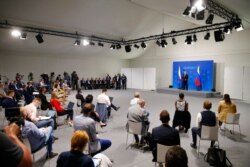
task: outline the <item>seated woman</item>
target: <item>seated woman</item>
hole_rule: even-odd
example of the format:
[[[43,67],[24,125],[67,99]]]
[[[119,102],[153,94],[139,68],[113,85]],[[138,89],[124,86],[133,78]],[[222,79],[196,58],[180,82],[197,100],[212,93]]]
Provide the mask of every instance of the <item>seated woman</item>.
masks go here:
[[[51,97],[50,103],[52,107],[54,107],[57,112],[57,114],[58,116],[67,115],[67,116],[66,120],[69,125],[71,126],[73,125],[72,120],[73,122],[73,108],[63,108],[60,103],[60,101],[59,101],[55,92],[52,92]]]
[[[51,105],[47,100],[46,94],[45,96],[47,90],[46,87],[41,87],[39,90],[39,95],[38,96],[41,100],[41,109],[43,110],[47,110],[48,109],[52,110],[52,106]]]
[[[57,83],[54,85],[53,92],[57,94],[56,95],[59,101],[62,102],[63,102],[63,105],[65,103],[66,99],[66,94],[64,90],[59,87],[61,86]]]
[[[64,80],[63,85],[62,83],[62,88],[66,94],[66,95],[70,95],[71,89],[67,83],[67,80]]]
[[[179,126],[179,131],[183,130],[183,128],[186,134],[189,128],[190,128],[191,116],[188,110],[188,104],[184,98],[184,94],[182,93],[179,94],[179,99],[175,101],[175,109],[176,109],[173,121],[173,128],[176,128],[174,127]]]
[[[85,103],[86,104],[91,104],[92,108],[92,112],[90,113],[90,117],[94,120],[100,124],[100,127],[104,127],[108,125],[104,123],[100,120],[99,114],[95,111],[94,112],[95,106],[96,105],[92,104],[93,100],[93,95],[89,94],[86,96]]]
[[[83,153],[89,141],[89,137],[87,133],[84,131],[78,130],[76,131],[75,131],[71,139],[71,150],[69,151],[62,152],[59,156],[57,160],[57,167],[91,167],[100,166],[107,167],[111,167],[112,165],[111,161],[106,156],[102,154],[98,154],[92,158],[89,156]]]

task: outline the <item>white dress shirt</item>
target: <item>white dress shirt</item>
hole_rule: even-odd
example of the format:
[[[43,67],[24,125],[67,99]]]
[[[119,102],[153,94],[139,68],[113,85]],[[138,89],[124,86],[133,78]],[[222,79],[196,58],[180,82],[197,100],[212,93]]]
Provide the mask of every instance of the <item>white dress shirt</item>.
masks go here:
[[[111,104],[110,99],[105,93],[100,93],[102,94],[98,95],[97,99],[97,103],[107,104],[106,105],[108,108]]]

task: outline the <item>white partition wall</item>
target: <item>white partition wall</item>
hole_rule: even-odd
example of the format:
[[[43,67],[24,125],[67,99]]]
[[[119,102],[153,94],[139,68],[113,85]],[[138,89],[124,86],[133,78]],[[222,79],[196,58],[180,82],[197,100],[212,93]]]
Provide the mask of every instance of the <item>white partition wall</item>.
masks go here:
[[[156,88],[156,68],[144,68],[144,89],[149,90],[155,90]]]
[[[244,67],[243,82],[243,100],[248,101],[250,102],[250,67]]]
[[[122,68],[121,71],[121,73],[124,73],[127,77],[127,88],[140,89],[151,90],[155,90],[156,88],[156,68]]]
[[[143,83],[143,68],[132,68],[132,88],[138,89],[142,89],[144,88]]]
[[[132,69],[130,68],[122,68],[121,71],[121,73],[125,75],[127,78],[127,88],[132,88]]]
[[[225,68],[224,77],[224,93],[228,93],[229,94],[231,98],[239,99],[243,99],[243,67],[227,67]]]

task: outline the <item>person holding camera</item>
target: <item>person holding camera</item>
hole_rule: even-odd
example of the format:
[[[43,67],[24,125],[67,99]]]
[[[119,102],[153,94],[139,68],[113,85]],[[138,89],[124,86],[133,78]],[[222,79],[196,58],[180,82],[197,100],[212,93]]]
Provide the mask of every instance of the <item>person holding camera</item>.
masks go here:
[[[20,133],[20,127],[15,123],[11,123],[11,124],[4,127],[3,131],[0,131],[0,141],[1,139],[0,146],[0,162],[3,164],[7,164],[7,166],[12,167],[32,167],[32,159],[31,154],[28,147],[22,143],[18,137],[19,137]]]

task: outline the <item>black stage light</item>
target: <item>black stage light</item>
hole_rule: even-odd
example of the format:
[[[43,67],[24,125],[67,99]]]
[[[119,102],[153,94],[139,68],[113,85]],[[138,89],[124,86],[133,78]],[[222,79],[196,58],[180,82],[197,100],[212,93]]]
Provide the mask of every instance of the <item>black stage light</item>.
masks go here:
[[[105,45],[103,43],[99,42],[98,41],[98,46],[103,47]]]
[[[190,45],[188,44],[192,44],[192,36],[186,36],[185,44]]]
[[[20,39],[24,40],[27,39],[27,33],[25,32],[21,32]]]
[[[90,41],[89,45],[94,46],[96,44],[92,41]]]
[[[243,23],[242,25],[241,19],[238,18],[235,22],[235,29],[236,31],[240,31],[244,30]]]
[[[160,47],[161,47],[161,43],[158,39],[156,42],[156,44]]]
[[[204,37],[205,40],[209,40],[210,36],[210,32],[207,32],[205,36]]]
[[[142,41],[141,46],[144,50],[146,48],[146,44],[143,42]]]
[[[114,45],[116,44],[111,44],[110,49],[113,50],[114,50],[116,46]]]
[[[43,34],[40,33],[35,36],[38,42],[39,43],[43,43],[44,42],[43,38]]]
[[[196,14],[196,20],[204,20],[205,14],[205,10],[201,11]]]
[[[173,45],[177,44],[177,42],[175,38],[172,38],[172,41]]]
[[[74,43],[74,45],[79,46],[80,46],[81,40],[80,39],[76,39]]]
[[[125,45],[125,51],[128,52],[126,53],[131,52],[131,45]]]
[[[231,34],[232,30],[232,27],[230,26],[226,26],[224,29],[224,33],[229,34]]]
[[[119,44],[116,44],[116,49],[121,49],[121,44],[117,43]]]
[[[214,31],[214,37],[216,42],[219,42],[224,41],[225,37],[224,32],[221,30],[216,30],[218,31]]]
[[[138,49],[139,49],[139,45],[135,44],[134,43],[134,47]]]
[[[192,7],[188,6],[187,7],[184,11],[182,15],[184,16],[188,16],[190,13],[191,8]]]
[[[206,24],[213,24],[214,15],[212,14],[210,14],[206,20]]]
[[[164,48],[166,47],[168,43],[167,43],[165,39],[162,39],[161,42],[161,47]]]
[[[197,37],[194,33],[193,38],[193,42],[196,42],[197,41]]]

